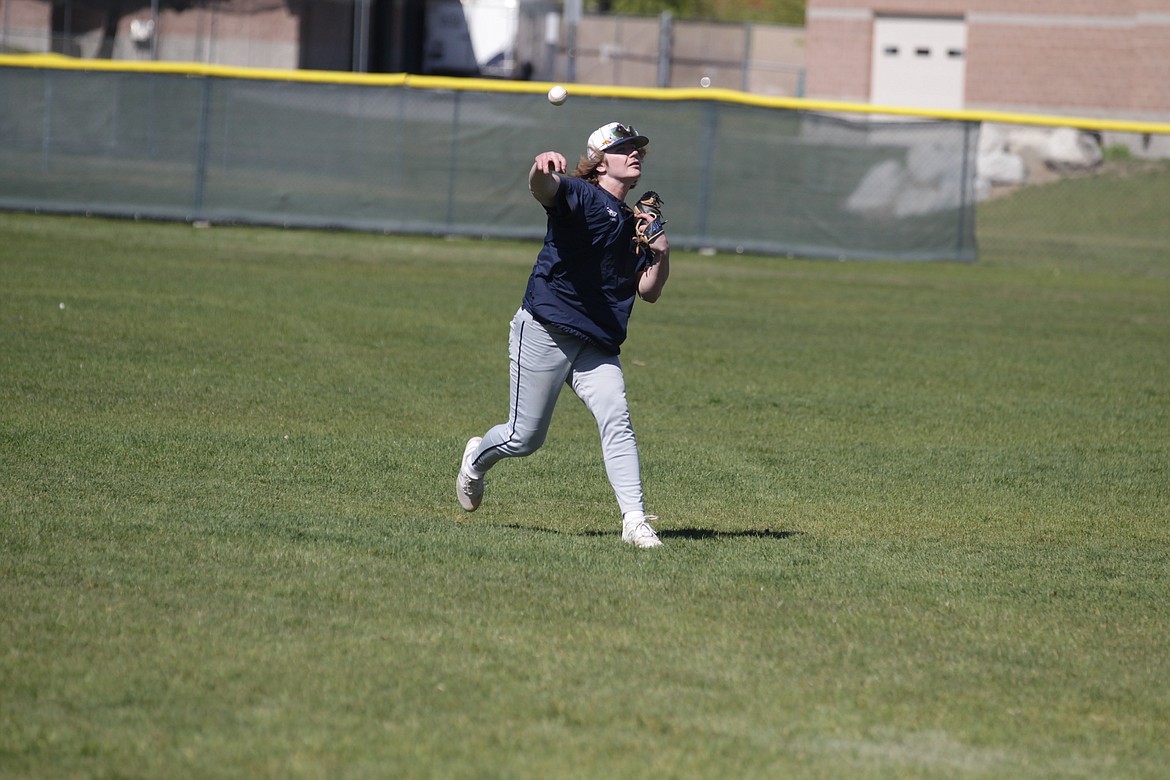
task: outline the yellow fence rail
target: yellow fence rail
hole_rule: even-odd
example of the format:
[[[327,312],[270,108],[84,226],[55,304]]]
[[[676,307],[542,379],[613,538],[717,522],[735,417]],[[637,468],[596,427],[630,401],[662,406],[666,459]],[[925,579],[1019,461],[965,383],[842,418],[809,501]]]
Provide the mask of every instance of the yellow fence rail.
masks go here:
[[[1070,127],[1092,131],[1170,135],[1170,123],[1077,116],[974,110],[936,110],[801,98],[771,97],[722,88],[651,88],[574,84],[569,86],[571,94],[589,97],[663,101],[715,100],[735,104],[770,108],[845,114],[878,115],[970,122],[983,122],[1044,127]],[[68,70],[159,73],[209,77],[375,86],[402,86],[415,88],[524,94],[543,94],[553,85],[549,82],[519,81],[415,75],[403,73],[378,74],[304,70],[286,70],[238,67],[186,62],[140,62],[82,59],[53,54],[0,55],[0,67],[48,68]]]

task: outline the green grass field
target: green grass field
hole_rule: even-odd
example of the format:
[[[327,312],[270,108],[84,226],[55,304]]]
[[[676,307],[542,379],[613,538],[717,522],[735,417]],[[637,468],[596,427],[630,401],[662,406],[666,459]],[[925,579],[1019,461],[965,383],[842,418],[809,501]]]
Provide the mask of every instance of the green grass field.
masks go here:
[[[1025,190],[980,207],[981,262],[973,265],[825,262],[678,253],[664,300],[636,308],[624,361],[651,509],[666,546],[642,552],[623,545],[592,422],[571,393],[564,396],[545,449],[492,471],[483,509],[467,516],[455,504],[452,481],[465,438],[503,419],[507,398],[506,335],[536,248],[527,244],[0,215],[0,777],[854,778],[1164,778],[1170,758],[1170,327],[1170,171],[1162,168]]]

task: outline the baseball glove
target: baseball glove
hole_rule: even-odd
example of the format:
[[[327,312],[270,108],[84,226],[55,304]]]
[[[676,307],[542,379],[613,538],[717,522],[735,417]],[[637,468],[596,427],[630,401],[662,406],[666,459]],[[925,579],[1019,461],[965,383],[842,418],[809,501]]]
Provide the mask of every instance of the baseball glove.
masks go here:
[[[663,216],[662,210],[663,200],[655,191],[646,191],[633,206],[635,214],[651,214],[652,220],[639,219],[636,228],[636,239],[642,245],[647,246],[663,233],[666,221]]]

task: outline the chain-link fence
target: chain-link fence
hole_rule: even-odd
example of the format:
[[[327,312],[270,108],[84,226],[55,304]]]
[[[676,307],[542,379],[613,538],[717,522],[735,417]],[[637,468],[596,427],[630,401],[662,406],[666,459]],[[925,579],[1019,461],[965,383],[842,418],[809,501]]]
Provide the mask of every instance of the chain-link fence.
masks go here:
[[[541,237],[545,226],[523,183],[534,154],[550,147],[575,158],[591,129],[616,118],[634,124],[653,139],[644,184],[665,195],[675,246],[829,257],[973,260],[975,256],[974,215],[978,124],[967,122],[875,123],[716,99],[678,99],[675,93],[646,92],[649,99],[577,93],[563,108],[550,108],[539,85],[517,90],[517,83],[450,79],[356,83],[328,83],[164,73],[150,69],[90,71],[69,68],[0,66],[0,208],[502,237]],[[896,192],[882,189],[897,176]]]
[[[558,48],[556,78],[576,82],[648,87],[721,87],[764,95],[799,97],[804,96],[804,30],[797,27],[751,23],[724,23],[674,19],[668,12],[656,18],[612,15],[584,15],[575,30],[566,29],[560,38],[566,43]]]

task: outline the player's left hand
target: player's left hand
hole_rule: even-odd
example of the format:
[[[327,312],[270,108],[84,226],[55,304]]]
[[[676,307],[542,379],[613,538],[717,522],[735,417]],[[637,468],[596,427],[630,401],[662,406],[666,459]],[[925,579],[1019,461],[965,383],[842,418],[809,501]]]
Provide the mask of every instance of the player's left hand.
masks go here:
[[[636,214],[636,218],[640,221],[636,229],[636,236],[638,243],[650,250],[655,256],[669,251],[669,242],[665,231],[659,228],[654,238],[649,240],[646,237],[650,231],[656,218],[653,214],[645,213]]]
[[[636,237],[639,242],[656,252],[666,251],[664,228],[666,221],[662,213],[663,200],[655,191],[646,191],[634,205],[633,210],[639,222],[636,228]]]

